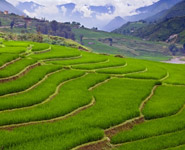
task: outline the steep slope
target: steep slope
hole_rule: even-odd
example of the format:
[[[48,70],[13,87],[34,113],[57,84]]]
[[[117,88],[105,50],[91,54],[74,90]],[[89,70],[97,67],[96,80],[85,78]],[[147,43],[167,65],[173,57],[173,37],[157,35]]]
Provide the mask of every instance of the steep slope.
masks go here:
[[[182,1],[183,0],[162,0],[158,1],[158,2],[151,5],[150,6],[142,7],[136,10],[136,11],[138,14],[133,16],[127,17],[124,19],[131,21],[137,21],[142,19],[142,20],[152,16],[162,11],[163,11],[172,7],[176,4]]]
[[[146,19],[148,21],[165,21],[163,20],[175,17],[178,17],[185,16],[185,0],[184,0],[181,2],[176,4],[176,5],[169,9],[163,11],[151,17]]]
[[[9,3],[5,0],[0,0],[0,11],[3,11],[1,12],[6,11],[7,11],[11,13],[14,13],[20,15],[24,15],[24,13],[23,12],[19,10],[11,4]]]
[[[104,31],[108,31],[109,32],[114,30],[120,27],[127,22],[122,18],[123,17],[118,16],[116,17],[107,24],[103,29]]]
[[[144,27],[138,29],[134,31],[131,35],[140,37],[146,39],[150,40],[165,41],[169,39],[169,37],[176,36],[178,37],[178,40],[175,41],[182,42],[183,38],[184,40],[184,35],[183,37],[182,34],[185,30],[185,16],[181,17],[177,17],[169,19],[166,19],[166,20],[156,24],[150,24]],[[179,36],[180,34],[181,36]]]
[[[120,28],[117,29],[112,32],[120,34],[128,35],[132,34],[132,33],[141,28],[147,26],[147,23],[143,21],[137,21],[135,22],[129,22],[125,24]]]

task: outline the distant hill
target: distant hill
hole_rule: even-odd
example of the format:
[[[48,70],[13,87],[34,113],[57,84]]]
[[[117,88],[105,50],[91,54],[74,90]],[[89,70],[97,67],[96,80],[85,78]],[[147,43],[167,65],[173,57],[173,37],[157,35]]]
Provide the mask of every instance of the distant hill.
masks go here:
[[[26,15],[24,13],[15,7],[11,4],[9,3],[5,0],[0,0],[0,11],[5,12],[3,11],[8,11],[9,13],[13,13],[19,15]]]
[[[160,12],[168,9],[172,7],[176,4],[182,1],[183,0],[161,0],[149,6],[143,7],[140,8],[135,11],[139,14],[133,16],[125,17],[126,20],[131,21],[137,21],[142,20],[155,15],[155,14],[160,13]]]
[[[176,41],[177,42],[184,43],[185,41],[185,16],[181,17],[176,17],[169,19],[167,19],[159,23],[147,24],[149,23],[143,23],[142,27],[136,29],[132,32],[127,33],[126,35],[130,35],[135,36],[148,40],[161,41],[165,41],[169,39],[170,37],[174,36],[174,35],[178,37]],[[126,31],[126,27],[124,25],[123,27],[114,31],[116,33],[120,33],[125,34],[123,31]],[[138,22],[135,22],[131,24],[135,24]],[[123,29],[124,26],[124,30]]]
[[[183,0],[171,8],[167,10],[165,10],[147,19],[147,21],[140,21],[129,23],[128,23],[120,28],[113,31],[113,32],[122,34],[127,35],[137,36],[138,37],[149,40],[165,41],[167,40],[171,37],[179,37],[175,39],[175,42],[179,42],[184,43],[185,41],[184,39],[185,35],[185,0]],[[152,23],[150,23],[146,22],[149,21],[156,21]]]
[[[116,28],[113,32],[115,33],[127,35],[130,35],[137,30],[143,27],[147,26],[146,22],[141,21],[137,21],[135,22],[129,22],[125,24],[121,27],[117,29]]]
[[[146,19],[148,21],[159,21],[157,22],[164,21],[166,19],[172,18],[174,17],[178,17],[185,16],[185,0],[184,0],[181,2],[176,4],[176,5],[169,9],[163,11],[157,14],[156,15]]]
[[[17,6],[15,7],[18,9],[24,12],[26,11],[31,13],[32,12],[33,12],[40,7],[45,7],[37,3],[31,1],[29,2],[19,2]]]
[[[108,31],[109,32],[114,30],[122,26],[122,25],[126,23],[126,22],[122,17],[118,16],[119,17],[116,17],[107,24],[103,29],[104,31]]]

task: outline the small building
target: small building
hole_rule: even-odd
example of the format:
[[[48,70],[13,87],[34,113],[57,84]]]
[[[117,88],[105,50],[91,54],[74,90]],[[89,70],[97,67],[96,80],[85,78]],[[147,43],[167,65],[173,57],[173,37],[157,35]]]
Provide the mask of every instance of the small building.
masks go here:
[[[10,14],[9,13],[9,12],[5,10],[4,13],[6,15]]]

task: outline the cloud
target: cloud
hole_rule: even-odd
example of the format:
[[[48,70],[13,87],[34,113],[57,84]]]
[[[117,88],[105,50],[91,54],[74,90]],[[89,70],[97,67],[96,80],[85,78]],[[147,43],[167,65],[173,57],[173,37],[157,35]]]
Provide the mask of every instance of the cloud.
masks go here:
[[[92,13],[94,13],[90,10],[88,5],[76,5],[75,10],[74,8],[73,13],[78,12],[82,13],[83,15],[83,17],[87,18],[91,18],[92,17]]]
[[[62,6],[61,9],[63,16],[65,16],[67,11],[67,8],[64,6]]]
[[[31,17],[44,18],[51,20],[56,20],[60,19],[58,7],[53,4],[53,5],[43,7],[41,6],[36,9],[35,10],[33,13],[29,12],[26,10],[23,11],[27,14],[27,15]]]
[[[150,5],[155,2],[160,1],[158,0],[6,0],[17,6],[18,2],[18,1],[23,2],[28,1],[26,2],[32,1],[41,5],[43,5],[46,7],[40,7],[36,9],[34,13],[30,13],[26,11],[23,11],[27,14],[33,17],[37,17],[39,18],[44,17],[50,20],[56,19],[55,20],[61,21],[62,15],[64,19],[67,12],[67,9],[64,7],[61,8],[62,12],[62,14],[58,12],[56,5],[59,5],[69,3],[75,3],[76,5],[75,10],[74,8],[73,13],[78,12],[82,13],[83,14],[83,18],[90,18],[95,15],[96,19],[105,23],[109,22],[112,19],[117,16],[119,16],[123,17],[131,15],[136,14],[135,10],[140,7]],[[89,7],[91,5],[96,6],[100,6],[111,5],[115,7],[115,11],[114,12],[100,13],[102,14],[98,13],[95,14]],[[69,20],[71,18],[65,18]]]

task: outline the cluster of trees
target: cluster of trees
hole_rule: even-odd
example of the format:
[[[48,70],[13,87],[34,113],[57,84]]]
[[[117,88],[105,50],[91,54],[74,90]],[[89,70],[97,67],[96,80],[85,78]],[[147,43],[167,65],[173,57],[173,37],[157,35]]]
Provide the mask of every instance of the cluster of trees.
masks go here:
[[[185,45],[184,43],[182,48],[178,48],[175,44],[173,44],[169,46],[169,49],[173,56],[174,54],[174,57],[177,53],[181,53],[185,54]]]
[[[72,29],[70,25],[71,24],[64,23],[66,24],[60,23],[58,22],[54,20],[55,21],[47,22],[41,22],[37,23],[36,28],[37,32],[41,32],[39,33],[50,35],[63,37],[69,39],[75,40],[75,35],[72,31]]]

